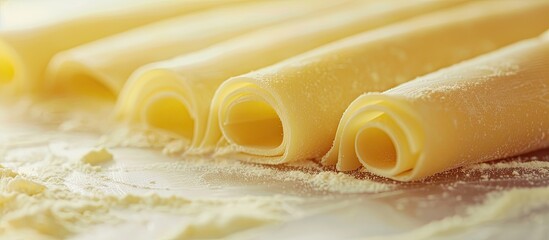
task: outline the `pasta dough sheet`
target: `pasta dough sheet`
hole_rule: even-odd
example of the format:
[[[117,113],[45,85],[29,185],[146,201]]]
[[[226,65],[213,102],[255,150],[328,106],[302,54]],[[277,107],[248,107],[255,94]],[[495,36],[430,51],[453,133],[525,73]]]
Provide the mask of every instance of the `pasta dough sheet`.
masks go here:
[[[53,91],[58,93],[75,93],[79,95],[86,94],[115,98],[132,72],[143,65],[201,49],[210,45],[258,28],[293,18],[301,17],[309,13],[337,5],[341,2],[305,0],[297,1],[262,1],[215,9],[164,21],[142,27],[106,38],[62,52],[55,56],[48,70],[48,83],[53,86]]]
[[[89,11],[79,17],[60,17],[55,21],[43,22],[25,27],[0,30],[0,87],[4,88],[7,93],[18,94],[24,91],[34,91],[38,89],[42,82],[47,65],[55,53],[132,28],[152,22],[228,2],[218,1],[203,1],[183,0],[181,1],[159,1],[149,2],[139,1],[123,8],[105,10]],[[73,12],[66,15],[75,16]]]
[[[476,1],[464,6],[419,17],[402,23],[348,38],[328,45],[261,70],[233,78],[223,83],[217,91],[212,102],[211,117],[219,119],[209,124],[205,141],[211,145],[219,141],[217,154],[261,163],[276,164],[302,159],[319,158],[326,154],[332,145],[340,118],[350,103],[364,92],[383,91],[427,73],[488,52],[523,39],[537,36],[549,27],[549,1]]]
[[[215,45],[209,48],[173,59],[152,64],[140,70],[129,79],[120,95],[115,112],[119,119],[170,131],[191,141],[195,153],[204,148],[197,148],[202,140],[206,129],[210,104],[215,91],[221,83],[231,77],[261,68],[335,40],[354,34],[430,11],[453,6],[464,1],[414,1],[392,0],[390,1],[354,1],[333,8],[329,11],[323,11],[304,19],[297,19],[249,33]]]
[[[416,180],[452,168],[472,163],[504,158],[539,149],[549,147],[549,37],[523,41],[506,48],[419,78],[382,93],[369,93],[358,98],[349,107],[341,120],[333,149],[322,159],[328,164],[337,163],[337,170],[353,170],[362,166],[375,174],[401,181]]]

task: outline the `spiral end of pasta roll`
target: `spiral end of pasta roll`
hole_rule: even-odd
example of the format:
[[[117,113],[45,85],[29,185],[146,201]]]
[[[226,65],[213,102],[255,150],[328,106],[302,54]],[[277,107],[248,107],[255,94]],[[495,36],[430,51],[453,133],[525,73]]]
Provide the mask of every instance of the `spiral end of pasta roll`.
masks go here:
[[[27,75],[25,67],[16,51],[6,42],[5,42],[0,39],[0,86],[9,86],[7,93],[13,94],[12,90],[17,90],[16,87],[20,87],[24,82]]]
[[[285,132],[284,115],[274,96],[265,90],[250,82],[243,78],[239,78],[227,82],[220,87],[214,101],[219,103],[217,112],[218,122],[221,132],[233,151],[246,154],[246,159],[240,159],[269,164],[276,164],[282,161],[289,135],[290,134]]]
[[[264,148],[266,149],[275,148],[281,145],[283,138],[283,132],[281,120],[276,111],[263,99],[248,99],[236,102],[229,106],[223,122],[223,129],[226,136],[233,142],[241,146],[248,146],[254,148]]]
[[[0,41],[0,84],[6,84],[12,82],[15,77],[16,73],[16,59],[15,57],[10,50],[8,46]]]
[[[337,170],[344,171],[354,170],[362,166],[374,174],[399,180],[406,180],[414,169],[416,163],[423,152],[424,141],[423,126],[419,119],[405,102],[398,99],[375,94],[366,94],[354,101],[349,107],[341,120],[333,147],[321,161],[326,165],[336,165]]]
[[[185,85],[184,81],[180,81],[180,76],[168,70],[152,68],[137,72],[134,76],[131,77],[126,86],[121,93],[115,111],[115,115],[118,120],[127,121],[136,124],[142,124],[149,128],[164,130],[182,137],[190,142],[194,140],[198,125],[195,101],[189,87]]]

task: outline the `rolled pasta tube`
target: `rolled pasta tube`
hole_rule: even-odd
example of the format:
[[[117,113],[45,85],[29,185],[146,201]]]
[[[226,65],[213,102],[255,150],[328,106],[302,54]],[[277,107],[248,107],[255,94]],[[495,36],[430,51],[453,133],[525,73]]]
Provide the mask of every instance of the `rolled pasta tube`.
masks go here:
[[[324,158],[325,162],[333,163],[337,160],[337,170],[353,170],[362,166],[374,174],[402,181],[417,180],[445,170],[473,163],[503,158],[549,147],[549,39],[538,38],[521,42],[505,48],[419,78],[384,92],[366,94],[358,98],[349,106],[339,125],[334,147]]]
[[[111,11],[124,11],[128,8],[139,7],[140,5],[151,6],[153,1],[149,0],[118,0],[114,1],[110,0],[79,1],[67,0],[31,1],[2,0],[0,3],[0,29],[10,29],[23,28],[47,22],[54,22],[77,18],[87,14],[95,14],[99,12]],[[189,0],[184,0],[189,7],[196,7],[196,10],[222,4],[224,2],[210,3],[201,3],[189,2]],[[160,0],[165,3],[174,0]],[[191,9],[182,11],[185,13]]]
[[[218,119],[209,125],[205,140],[210,144],[224,143],[228,145],[217,149],[226,156],[262,163],[277,164],[296,160],[322,157],[332,145],[340,118],[350,103],[364,92],[385,90],[430,72],[482,54],[525,38],[536,36],[549,27],[549,1],[484,1],[423,16],[401,23],[348,38],[325,46],[261,70],[230,79],[220,86],[212,101],[210,117]]]
[[[16,94],[24,91],[35,90],[42,84],[46,66],[55,53],[101,38],[145,24],[223,3],[219,1],[203,1],[185,0],[177,1],[168,0],[164,1],[138,1],[125,7],[119,7],[87,12],[78,16],[72,12],[68,18],[60,17],[54,21],[43,22],[19,28],[11,28],[0,31],[0,86],[7,92]]]
[[[145,26],[93,42],[62,52],[55,56],[48,70],[48,82],[56,92],[68,92],[81,93],[103,96],[117,96],[126,81],[133,71],[142,66],[149,63],[170,58],[197,50],[249,31],[282,21],[303,16],[309,13],[337,5],[344,1],[328,1],[301,0],[297,1],[262,1],[215,9],[164,21]]]
[[[207,124],[210,102],[217,87],[227,79],[277,62],[335,40],[380,26],[427,12],[453,6],[464,1],[412,1],[393,0],[389,1],[353,1],[313,15],[305,19],[298,19],[249,33],[215,45],[207,49],[170,60],[155,63],[141,69],[129,79],[120,95],[115,112],[120,119],[170,131],[188,139],[197,150],[204,136]]]

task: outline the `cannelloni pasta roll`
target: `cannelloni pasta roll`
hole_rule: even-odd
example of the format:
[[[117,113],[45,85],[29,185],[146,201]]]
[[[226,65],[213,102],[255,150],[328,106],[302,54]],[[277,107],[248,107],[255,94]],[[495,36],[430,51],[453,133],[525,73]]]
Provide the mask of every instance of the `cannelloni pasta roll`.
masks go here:
[[[70,17],[60,17],[55,20],[43,22],[23,27],[0,30],[0,87],[5,88],[5,92],[18,93],[27,90],[35,90],[42,84],[46,66],[55,53],[101,38],[145,24],[213,6],[232,1],[204,1],[184,0],[178,1],[166,0],[164,1],[138,1],[125,7],[119,7],[94,11],[88,11],[81,15],[70,13]]]
[[[325,46],[266,68],[233,78],[223,83],[217,91],[212,102],[209,125],[204,139],[206,145],[218,145],[218,154],[261,163],[276,164],[297,160],[322,157],[332,145],[340,118],[347,107],[357,96],[370,91],[383,91],[427,73],[494,50],[517,41],[539,35],[549,27],[549,1],[476,1],[464,6],[423,16],[394,25],[354,36]]]
[[[332,1],[299,0],[295,1],[260,1],[213,9],[159,22],[92,42],[60,53],[55,56],[49,67],[48,81],[54,91],[96,95],[115,98],[132,72],[143,65],[156,61],[163,60],[194,51],[249,31],[282,21],[303,16],[309,13],[337,5],[345,1]]]
[[[359,97],[349,106],[340,122],[333,148],[322,160],[327,164],[336,164],[338,170],[353,170],[362,166],[375,174],[401,181],[416,180],[452,168],[472,163],[508,157],[539,149],[549,147],[549,37],[524,41],[463,63],[435,72],[381,93],[369,93]]]
[[[118,100],[116,111],[117,117],[124,120],[170,131],[192,142],[192,146],[197,150],[206,130],[209,108],[214,92],[221,83],[227,79],[277,62],[335,40],[380,26],[427,12],[453,6],[464,1],[422,1],[391,0],[387,1],[353,1],[315,14],[305,19],[297,19],[249,33],[215,45],[209,48],[173,59],[152,64],[137,71],[126,84]]]

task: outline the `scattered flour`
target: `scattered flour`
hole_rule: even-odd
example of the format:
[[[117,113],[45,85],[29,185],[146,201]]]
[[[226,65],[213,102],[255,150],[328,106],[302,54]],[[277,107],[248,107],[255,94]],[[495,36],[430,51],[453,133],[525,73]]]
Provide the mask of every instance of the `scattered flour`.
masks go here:
[[[169,149],[165,152],[170,153],[181,151],[187,144],[187,142],[182,140],[177,136],[168,132],[135,126],[130,127],[126,126],[116,126],[108,134],[101,137],[100,142],[103,146],[118,147],[128,147],[145,148],[164,149],[167,145]]]
[[[343,173],[325,172],[321,172],[311,177],[309,177],[308,182],[312,185],[317,187],[323,189],[333,192],[346,193],[375,193],[392,190],[396,187],[396,185],[381,183],[369,180],[358,179],[350,175]]]
[[[64,180],[77,170],[98,179],[102,169],[80,161],[50,154],[43,156],[37,155],[33,157],[25,156],[21,160],[11,159],[7,162],[16,171],[0,166],[0,210],[2,217],[0,221],[0,239],[13,239],[14,237],[28,239],[62,239],[87,231],[93,227],[101,224],[116,225],[129,219],[132,215],[120,215],[119,211],[141,212],[150,211],[178,214],[192,219],[187,225],[181,226],[180,231],[173,234],[173,239],[185,239],[221,237],[246,229],[279,222],[289,218],[300,210],[292,208],[303,200],[289,196],[246,196],[234,198],[192,199],[176,196],[163,196],[152,193],[140,195],[131,194],[113,195],[103,191],[94,191],[94,194],[83,194],[69,187]],[[105,153],[99,153],[100,159],[104,160]],[[90,162],[97,163],[96,159]]]
[[[324,171],[315,161],[304,161],[292,163],[285,166],[297,170],[280,170],[266,166],[235,161],[218,159],[212,160],[197,159],[195,156],[192,161],[188,159],[181,163],[175,163],[170,166],[166,166],[162,164],[156,166],[162,169],[166,170],[182,168],[206,168],[210,171],[215,171],[223,173],[231,172],[249,177],[269,177],[277,180],[290,181],[297,181],[309,184],[312,187],[319,190],[341,193],[373,193],[392,190],[395,186],[391,184],[382,183],[367,179],[359,179],[347,174],[330,171]],[[181,155],[186,149],[189,143],[171,134],[157,130],[135,127],[119,127],[109,134],[102,137],[100,141],[101,145],[113,147],[132,147],[162,149],[162,152],[167,155]]]
[[[515,168],[524,169],[545,170],[543,169],[549,170],[549,161],[531,161],[527,162],[517,161],[512,161],[508,162],[488,163],[483,163],[471,165],[463,168],[465,169],[463,170],[485,170],[504,169]]]
[[[481,172],[481,178],[485,180],[489,180],[494,177],[500,177],[503,175],[507,175],[516,178],[521,178],[525,180],[532,180],[542,178],[545,176],[549,176],[549,159],[540,159],[535,156],[530,157],[516,157],[508,160],[475,164],[463,167],[462,171],[469,174],[476,172]]]
[[[527,215],[531,212],[541,207],[549,207],[549,187],[531,188],[530,189],[524,188],[491,193],[486,196],[486,198],[482,204],[470,207],[466,211],[465,216],[454,216],[430,223],[412,231],[397,236],[368,238],[366,239],[395,239],[432,239],[436,237],[443,238],[447,235],[455,233],[468,228],[491,222],[504,220]]]
[[[313,167],[318,164],[311,163],[302,163],[294,167],[275,167],[224,159],[214,159],[191,158],[176,162],[151,164],[146,167],[150,170],[161,170],[164,172],[177,172],[183,169],[190,171],[203,171],[206,175],[210,174],[219,177],[225,175],[235,176],[244,179],[258,179],[291,182],[293,184],[304,184],[316,191],[325,191],[333,193],[342,193],[346,194],[355,193],[367,193],[371,194],[388,191],[395,189],[398,185],[389,183],[385,183],[365,178],[358,178],[349,174]]]
[[[276,223],[284,219],[285,212],[276,213],[276,209],[271,206],[273,202],[250,202],[250,205],[243,205],[231,203],[224,203],[229,206],[223,207],[222,211],[208,211],[196,217],[193,222],[182,229],[171,237],[168,239],[191,239],[218,238],[226,236],[232,233],[269,224]]]
[[[65,239],[103,224],[115,226],[126,221],[129,216],[120,214],[121,211],[138,212],[152,211],[187,216],[189,222],[168,233],[168,239],[222,238],[243,230],[291,220],[301,210],[297,207],[304,202],[303,198],[283,195],[277,196],[244,196],[228,198],[212,198],[190,199],[183,196],[163,195],[158,193],[136,194],[117,194],[99,190],[99,186],[86,186],[91,194],[85,194],[70,187],[69,177],[75,172],[83,173],[91,178],[104,178],[107,168],[95,166],[112,160],[112,155],[106,148],[90,152],[82,159],[69,159],[50,153],[46,155],[25,155],[24,159],[6,161],[0,158],[0,203],[0,239]],[[230,176],[239,180],[258,179],[267,182],[272,181],[287,182],[293,185],[300,184],[312,191],[318,191],[330,194],[371,194],[399,189],[399,184],[381,182],[365,177],[336,172],[322,167],[314,161],[308,161],[275,167],[221,159],[184,159],[176,162],[150,163],[138,166],[123,166],[118,169],[109,167],[111,171],[154,170],[175,174],[182,169],[204,173],[202,177],[212,176],[222,180],[224,176]],[[490,194],[482,205],[469,208],[463,215],[449,217],[430,223],[411,232],[393,237],[397,239],[423,239],[444,235],[484,223],[510,218],[524,214],[539,206],[548,204],[549,188],[518,189]],[[134,131],[130,129],[121,129],[102,139],[105,146],[122,146],[164,149],[164,153],[171,155],[183,152],[187,143],[170,135],[149,131]],[[549,162],[532,159],[532,161],[515,161],[477,164],[464,168],[468,171],[490,171],[496,169],[549,169]]]

